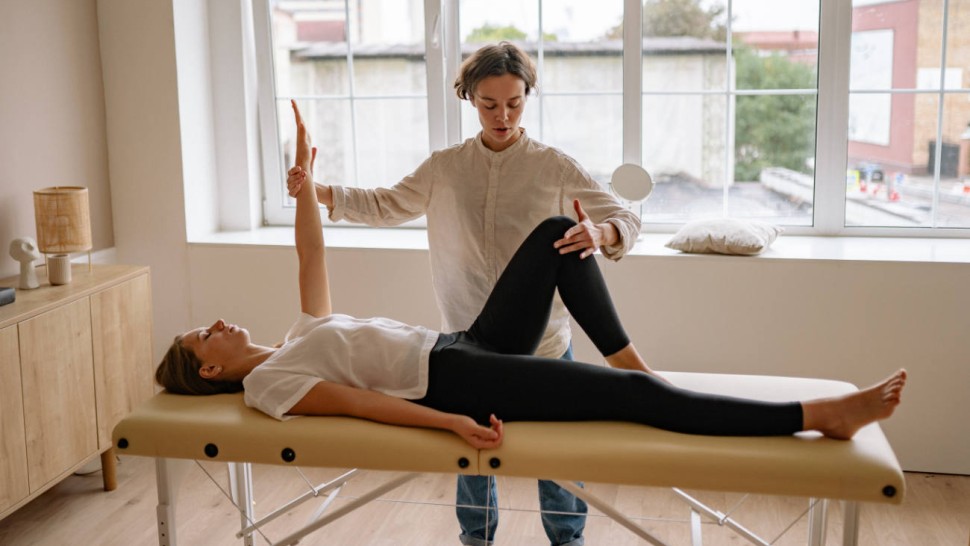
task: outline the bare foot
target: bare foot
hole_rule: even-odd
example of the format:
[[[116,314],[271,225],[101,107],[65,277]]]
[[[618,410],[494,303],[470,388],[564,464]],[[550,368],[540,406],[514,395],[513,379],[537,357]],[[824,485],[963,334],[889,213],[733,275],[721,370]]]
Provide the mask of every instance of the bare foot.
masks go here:
[[[851,439],[858,430],[870,423],[890,417],[901,400],[901,394],[907,378],[905,369],[901,369],[879,383],[863,390],[840,397],[806,402],[803,405],[805,430],[817,430],[827,437],[845,440]]]

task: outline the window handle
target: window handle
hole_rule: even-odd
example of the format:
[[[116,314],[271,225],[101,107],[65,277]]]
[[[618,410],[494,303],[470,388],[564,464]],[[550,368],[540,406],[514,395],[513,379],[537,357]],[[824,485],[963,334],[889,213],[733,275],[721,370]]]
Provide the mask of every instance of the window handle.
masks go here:
[[[432,28],[431,45],[436,49],[440,48],[440,42],[439,38],[440,28],[440,12],[435,13],[433,21],[431,27]]]

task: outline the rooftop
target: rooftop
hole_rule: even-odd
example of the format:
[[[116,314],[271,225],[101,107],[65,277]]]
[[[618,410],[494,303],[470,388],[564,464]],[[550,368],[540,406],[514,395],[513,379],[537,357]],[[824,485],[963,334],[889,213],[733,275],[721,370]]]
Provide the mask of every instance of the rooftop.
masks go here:
[[[726,43],[711,40],[688,37],[643,38],[644,53],[658,55],[697,54],[725,53]],[[622,56],[622,40],[606,40],[595,42],[561,42],[555,41],[543,42],[542,47],[544,56]],[[424,44],[353,44],[353,53],[355,58],[423,58],[425,53]],[[306,59],[344,58],[347,54],[347,42],[315,42],[313,43],[296,43],[291,47],[295,57]],[[517,44],[534,57],[538,52],[538,44],[534,42],[518,42]],[[466,43],[462,45],[462,56],[467,56],[486,44]]]

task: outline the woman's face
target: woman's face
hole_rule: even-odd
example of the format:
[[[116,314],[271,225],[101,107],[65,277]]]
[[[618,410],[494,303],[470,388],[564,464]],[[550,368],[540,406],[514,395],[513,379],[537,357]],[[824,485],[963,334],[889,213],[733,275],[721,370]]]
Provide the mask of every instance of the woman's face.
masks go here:
[[[491,76],[480,81],[472,94],[471,103],[478,111],[479,120],[483,130],[483,143],[492,151],[502,151],[517,141],[520,135],[519,125],[527,96],[524,81],[511,73],[498,76]]]
[[[219,319],[209,327],[196,328],[182,335],[181,342],[182,347],[191,350],[203,364],[203,369],[207,366],[214,366],[220,368],[219,372],[228,372],[230,376],[223,379],[234,379],[231,375],[235,364],[241,360],[250,344],[250,339],[248,331],[235,325],[226,323],[223,319]]]

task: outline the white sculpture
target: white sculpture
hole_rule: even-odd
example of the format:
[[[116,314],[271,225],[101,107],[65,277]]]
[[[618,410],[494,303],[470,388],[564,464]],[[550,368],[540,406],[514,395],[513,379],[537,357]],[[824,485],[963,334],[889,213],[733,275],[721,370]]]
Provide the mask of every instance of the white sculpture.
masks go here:
[[[10,255],[20,263],[20,273],[18,289],[34,289],[39,287],[35,269],[32,264],[36,260],[41,258],[41,254],[38,250],[36,241],[32,238],[28,237],[22,237],[13,240],[10,245]]]

